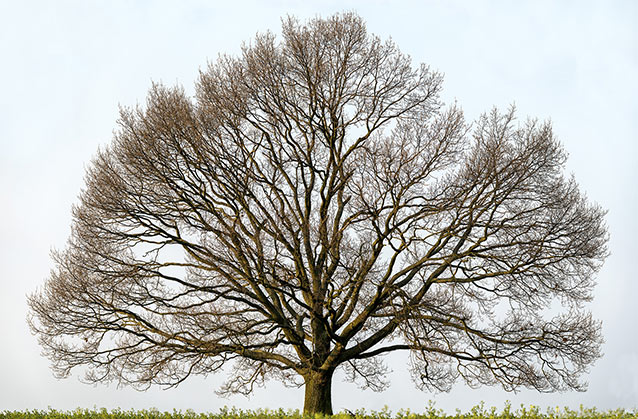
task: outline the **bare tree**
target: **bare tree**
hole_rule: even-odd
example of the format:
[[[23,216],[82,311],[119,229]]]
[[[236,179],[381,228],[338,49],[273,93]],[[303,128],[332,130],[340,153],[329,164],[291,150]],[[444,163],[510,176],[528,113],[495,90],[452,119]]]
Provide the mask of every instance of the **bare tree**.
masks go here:
[[[181,89],[153,85],[145,107],[121,110],[120,126],[111,145],[99,151],[87,171],[86,186],[73,210],[72,234],[65,249],[54,254],[56,266],[43,288],[30,296],[30,324],[58,376],[67,376],[74,367],[85,365],[89,382],[112,381],[144,387],[154,384],[176,386],[192,374],[214,373],[231,361],[235,374],[220,391],[247,393],[270,377],[305,389],[304,412],[332,413],[331,384],[335,369],[342,367],[347,378],[378,391],[386,386],[383,356],[392,351],[408,351],[413,378],[419,388],[447,390],[458,377],[471,385],[501,384],[507,391],[523,387],[546,391],[584,388],[580,377],[600,354],[600,326],[582,306],[592,298],[593,277],[605,257],[607,234],[602,209],[587,202],[574,181],[562,175],[566,156],[548,123],[515,121],[514,110],[485,114],[469,128],[457,106],[444,106],[439,99],[442,77],[424,65],[415,68],[393,43],[367,34],[363,20],[351,13],[300,23],[291,17],[284,21],[282,41],[269,33],[257,36],[237,57],[223,56],[201,73],[194,99]]]

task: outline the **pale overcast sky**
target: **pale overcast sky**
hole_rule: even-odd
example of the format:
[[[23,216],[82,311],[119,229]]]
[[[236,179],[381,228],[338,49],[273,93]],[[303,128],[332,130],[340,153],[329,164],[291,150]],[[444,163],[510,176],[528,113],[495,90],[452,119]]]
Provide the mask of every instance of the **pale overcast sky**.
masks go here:
[[[470,121],[494,106],[502,108],[516,102],[520,117],[531,116],[550,120],[569,154],[568,167],[590,199],[607,208],[611,255],[600,273],[591,310],[603,323],[605,356],[596,363],[588,376],[589,390],[584,393],[540,394],[526,390],[514,395],[493,387],[471,390],[459,383],[450,393],[436,394],[417,391],[409,378],[404,355],[390,356],[392,386],[381,394],[336,381],[333,390],[334,409],[380,409],[386,404],[395,412],[403,407],[422,412],[429,399],[447,411],[466,410],[482,400],[501,409],[505,401],[543,406],[595,406],[601,409],[638,407],[638,282],[635,269],[638,252],[638,2],[634,1],[263,1],[0,1],[0,410],[84,407],[183,409],[214,411],[225,405],[243,408],[302,408],[304,392],[272,382],[248,399],[242,396],[221,399],[213,392],[225,378],[224,374],[192,379],[175,390],[152,389],[144,393],[103,385],[95,387],[78,382],[79,373],[65,380],[56,380],[26,324],[26,295],[42,284],[52,266],[49,249],[63,247],[70,230],[71,208],[83,184],[84,170],[99,146],[110,143],[119,105],[141,104],[152,81],[183,85],[190,93],[199,68],[221,53],[237,53],[242,41],[250,41],[258,30],[279,32],[281,16],[290,14],[305,18],[347,10],[357,11],[367,22],[368,30],[384,38],[391,36],[403,52],[410,54],[415,63],[424,62],[445,73],[444,99],[460,103]]]

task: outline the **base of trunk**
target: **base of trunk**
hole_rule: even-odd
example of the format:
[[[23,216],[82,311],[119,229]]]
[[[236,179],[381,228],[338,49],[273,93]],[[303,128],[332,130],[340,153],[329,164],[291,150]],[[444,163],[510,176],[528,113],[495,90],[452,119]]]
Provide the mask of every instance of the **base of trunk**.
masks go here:
[[[322,371],[320,372],[313,372],[305,379],[305,385],[304,414],[316,414],[333,415],[331,393],[332,378],[333,371]]]

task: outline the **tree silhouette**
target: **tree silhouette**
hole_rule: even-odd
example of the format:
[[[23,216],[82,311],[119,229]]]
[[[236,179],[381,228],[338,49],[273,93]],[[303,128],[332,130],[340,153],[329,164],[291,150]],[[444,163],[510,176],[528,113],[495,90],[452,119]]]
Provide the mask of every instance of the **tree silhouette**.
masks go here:
[[[332,414],[331,383],[336,368],[343,368],[347,378],[378,391],[386,386],[383,354],[406,350],[416,386],[447,391],[458,377],[471,385],[500,384],[509,391],[523,386],[541,391],[584,388],[579,378],[600,354],[600,326],[581,305],[592,298],[593,277],[607,253],[603,210],[585,200],[574,180],[562,174],[566,156],[548,123],[515,121],[514,109],[488,112],[469,128],[457,106],[444,106],[439,99],[442,77],[424,64],[416,68],[394,43],[369,35],[361,18],[351,12],[301,23],[293,18],[284,19],[282,41],[269,33],[260,35],[236,57],[223,56],[201,73],[193,99],[179,87],[152,86],[145,107],[123,110],[113,142],[99,151],[86,172],[86,185],[73,212],[72,234],[65,249],[54,253],[55,267],[44,286],[29,297],[31,326],[58,376],[67,376],[75,366],[87,366],[86,378],[93,382],[113,380],[143,388],[152,384],[176,386],[192,374],[210,374],[230,363],[235,373],[220,391],[247,393],[270,377],[305,389],[304,412]],[[547,310],[561,302],[562,315]]]

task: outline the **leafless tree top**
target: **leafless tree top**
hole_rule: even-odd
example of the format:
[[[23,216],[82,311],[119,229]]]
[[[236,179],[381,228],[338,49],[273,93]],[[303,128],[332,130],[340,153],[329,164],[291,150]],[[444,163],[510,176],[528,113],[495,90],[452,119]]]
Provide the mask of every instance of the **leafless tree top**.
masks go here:
[[[295,385],[314,386],[318,376],[344,367],[349,378],[378,390],[385,386],[382,355],[392,350],[409,350],[412,376],[419,387],[447,390],[459,376],[471,385],[501,383],[507,390],[526,386],[543,391],[582,387],[579,377],[600,354],[600,326],[581,306],[591,299],[594,276],[607,252],[603,210],[586,200],[573,180],[562,175],[566,156],[549,124],[532,120],[516,123],[514,110],[486,113],[469,128],[457,106],[444,106],[439,99],[442,77],[425,65],[416,67],[392,42],[369,35],[360,17],[350,13],[301,23],[290,17],[284,21],[282,40],[269,33],[257,36],[237,57],[223,56],[200,73],[195,99],[186,96],[182,89],[153,85],[144,107],[123,110],[113,143],[98,152],[86,173],[86,186],[73,210],[73,233],[65,249],[55,253],[56,265],[44,287],[30,297],[32,326],[58,374],[65,377],[74,366],[87,365],[89,381],[116,379],[123,383],[176,385],[190,375],[212,373],[232,359],[236,370],[224,390],[246,392],[270,376]]]

